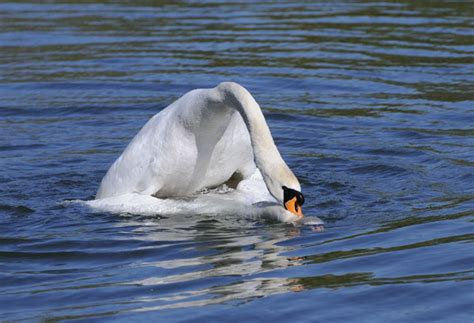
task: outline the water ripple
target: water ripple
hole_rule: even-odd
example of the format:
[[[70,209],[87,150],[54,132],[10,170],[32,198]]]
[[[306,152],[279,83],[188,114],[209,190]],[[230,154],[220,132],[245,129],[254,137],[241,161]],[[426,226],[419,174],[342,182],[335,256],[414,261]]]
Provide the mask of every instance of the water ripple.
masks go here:
[[[24,1],[0,4],[0,223],[0,320],[49,320],[90,319],[214,321],[228,316],[240,320],[294,320],[351,321],[356,317],[362,321],[470,321],[472,317],[473,262],[472,258],[474,193],[473,120],[472,4],[462,1],[413,2],[395,1],[374,3],[361,0],[309,2],[289,1],[238,2],[162,2],[80,3],[75,1],[39,3]],[[179,216],[172,218],[91,213],[69,201],[92,199],[105,171],[147,120],[189,89],[212,86],[227,80],[239,81],[250,90],[262,107],[282,155],[300,179],[306,199],[304,214],[321,216],[327,224],[323,232],[280,224],[260,223],[228,216]]]

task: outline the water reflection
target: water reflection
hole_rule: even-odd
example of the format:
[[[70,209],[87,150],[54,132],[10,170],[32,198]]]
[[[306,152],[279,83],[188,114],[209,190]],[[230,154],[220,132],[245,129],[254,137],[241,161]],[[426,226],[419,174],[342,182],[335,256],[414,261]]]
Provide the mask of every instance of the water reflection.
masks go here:
[[[137,286],[150,288],[159,291],[158,296],[136,297],[132,303],[134,308],[128,309],[136,312],[210,305],[234,301],[243,301],[269,295],[300,291],[305,289],[302,279],[290,279],[282,277],[270,278],[261,278],[260,275],[289,267],[303,265],[303,257],[290,257],[285,254],[296,248],[284,243],[301,235],[301,229],[290,225],[284,224],[255,228],[255,224],[244,221],[238,221],[234,218],[198,217],[187,216],[185,222],[180,217],[156,220],[144,219],[138,222],[134,220],[119,223],[119,226],[134,227],[133,233],[138,235],[140,240],[156,242],[167,241],[176,247],[172,255],[165,253],[161,250],[144,262],[134,264],[134,268],[140,268],[155,272],[146,279],[131,280],[117,285],[120,286]],[[195,255],[191,258],[183,257],[190,248],[201,256]],[[215,285],[215,278],[226,277],[227,283]],[[189,286],[184,291],[176,287],[183,284]],[[179,272],[179,274],[162,274],[163,268],[168,272]],[[180,245],[173,242],[183,241],[186,236],[186,242]]]
[[[281,254],[293,250],[293,247],[280,244],[301,234],[300,228],[284,224],[270,225],[271,231],[266,224],[256,224],[245,219],[237,220],[230,216],[226,217],[212,216],[184,216],[185,220],[179,216],[152,222],[140,222],[133,234],[139,233],[139,239],[146,241],[168,241],[172,242],[185,241],[184,247],[191,243],[193,250],[203,255],[190,258],[180,258],[181,253],[177,252],[175,256],[165,255],[167,259],[144,263],[144,265],[150,265],[168,269],[174,269],[182,267],[204,265],[206,270],[174,276],[168,276],[155,282],[164,283],[171,281],[178,281],[191,279],[197,277],[205,277],[225,275],[247,275],[271,270],[277,268],[284,268],[290,265],[295,265],[296,262]],[[128,222],[127,226],[137,224],[133,221]],[[143,284],[154,283],[153,279]],[[159,259],[164,255],[159,254]]]

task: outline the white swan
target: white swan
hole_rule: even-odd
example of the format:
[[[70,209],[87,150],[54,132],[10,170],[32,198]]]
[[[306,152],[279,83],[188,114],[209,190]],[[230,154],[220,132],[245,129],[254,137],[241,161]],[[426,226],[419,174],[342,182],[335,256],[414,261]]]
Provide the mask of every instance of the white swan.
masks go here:
[[[271,203],[256,204],[265,213],[278,213],[273,217],[290,223],[303,217],[301,206],[304,201],[299,182],[282,158],[274,142],[259,105],[248,91],[238,83],[225,82],[212,89],[197,89],[187,93],[149,120],[131,142],[122,154],[112,165],[103,179],[96,195],[96,206],[100,204],[97,200],[120,200],[122,205],[130,200],[130,196],[134,196],[135,201],[143,201],[160,200],[169,204],[174,202],[163,198],[186,197],[204,188],[218,186],[232,179],[241,180],[235,191],[246,191],[251,203],[263,200]]]

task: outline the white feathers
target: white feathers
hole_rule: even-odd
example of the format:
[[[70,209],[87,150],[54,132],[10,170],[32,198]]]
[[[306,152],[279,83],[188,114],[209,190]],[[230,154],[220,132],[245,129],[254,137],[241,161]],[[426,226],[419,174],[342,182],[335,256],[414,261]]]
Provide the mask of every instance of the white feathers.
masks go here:
[[[222,211],[226,208],[232,212],[245,206],[247,214],[272,213],[276,219],[286,221],[293,219],[294,215],[286,211],[281,205],[283,195],[281,187],[285,186],[300,190],[300,184],[283,160],[274,142],[259,105],[245,88],[235,83],[225,82],[212,89],[198,89],[187,93],[149,120],[110,168],[102,181],[96,196],[96,201],[91,201],[89,205],[105,210],[135,213],[147,210],[159,213],[174,213],[173,211],[195,212],[202,206],[203,210],[213,210],[217,207]],[[235,173],[240,174],[245,180],[240,183],[235,192],[196,198],[193,203],[166,198],[189,197],[203,188],[217,186],[227,181]],[[260,201],[269,201],[274,205],[248,207]]]

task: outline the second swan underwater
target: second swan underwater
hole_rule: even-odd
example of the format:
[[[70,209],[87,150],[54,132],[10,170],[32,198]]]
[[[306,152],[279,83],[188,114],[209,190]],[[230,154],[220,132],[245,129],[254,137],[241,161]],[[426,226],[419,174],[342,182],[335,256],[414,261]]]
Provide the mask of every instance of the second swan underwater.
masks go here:
[[[235,213],[238,208],[241,212],[285,222],[294,222],[303,219],[302,206],[304,199],[299,181],[282,158],[275,144],[260,107],[251,94],[241,85],[231,82],[225,82],[212,89],[197,89],[187,93],[151,118],[138,133],[121,155],[112,165],[102,180],[94,201],[90,201],[88,205],[104,210],[132,212],[142,210],[149,211],[176,213],[180,211],[190,211],[192,204],[186,208],[186,202],[179,202],[179,199],[189,197],[203,189],[217,187],[226,184],[234,188],[230,194],[212,194],[204,203],[193,205],[209,207],[211,203],[231,202],[222,204],[222,208],[211,207],[217,214],[230,206],[230,211]]]

